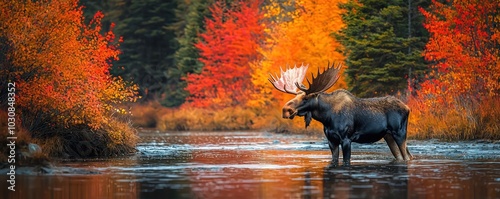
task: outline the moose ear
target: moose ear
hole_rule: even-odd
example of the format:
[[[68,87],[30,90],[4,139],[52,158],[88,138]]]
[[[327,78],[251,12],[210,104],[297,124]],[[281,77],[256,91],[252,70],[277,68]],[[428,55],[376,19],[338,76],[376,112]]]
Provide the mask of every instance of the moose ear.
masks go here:
[[[307,128],[310,124],[310,123],[312,120],[312,114],[311,112],[307,112],[304,118],[305,120],[305,126],[306,130]]]

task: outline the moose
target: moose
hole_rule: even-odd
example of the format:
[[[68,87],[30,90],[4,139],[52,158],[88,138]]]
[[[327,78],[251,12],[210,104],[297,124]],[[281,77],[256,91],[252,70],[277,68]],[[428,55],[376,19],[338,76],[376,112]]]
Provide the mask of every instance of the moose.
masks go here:
[[[412,157],[407,147],[407,126],[410,109],[400,100],[393,96],[370,98],[358,98],[346,90],[339,89],[329,93],[324,92],[335,84],[340,76],[341,64],[328,64],[327,68],[322,73],[319,69],[316,78],[312,73],[312,82],[307,79],[308,85],[308,89],[302,83],[306,73],[308,66],[289,68],[285,71],[281,70],[281,77],[270,75],[269,80],[277,90],[290,94],[294,94],[295,98],[292,99],[285,104],[282,109],[282,117],[286,119],[292,119],[296,116],[304,117],[305,121],[305,127],[308,127],[312,119],[318,121],[323,124],[324,133],[327,139],[332,155],[332,163],[338,163],[339,155],[339,146],[342,148],[343,160],[344,165],[350,165],[351,147],[351,142],[362,143],[372,143],[380,140],[384,138],[396,160],[410,160]]]

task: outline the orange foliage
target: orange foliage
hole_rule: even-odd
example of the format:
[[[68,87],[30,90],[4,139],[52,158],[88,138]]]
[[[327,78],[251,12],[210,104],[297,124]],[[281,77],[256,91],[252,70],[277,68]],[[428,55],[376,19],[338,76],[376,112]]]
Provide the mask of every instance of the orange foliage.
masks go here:
[[[1,68],[1,77],[16,82],[16,103],[26,114],[37,119],[48,120],[57,124],[68,126],[79,124],[86,124],[94,128],[98,128],[109,120],[111,111],[124,113],[126,110],[113,108],[115,104],[125,101],[134,101],[137,87],[128,85],[121,79],[110,75],[109,70],[112,65],[111,61],[118,59],[119,52],[114,33],[110,31],[101,36],[101,20],[103,16],[101,12],[96,13],[90,24],[84,24],[82,8],[78,6],[78,0],[58,1],[41,0],[43,1],[13,1],[3,2],[0,6],[0,37],[5,38],[8,63]],[[41,116],[45,118],[35,118]]]
[[[260,50],[263,55],[263,60],[252,64],[254,69],[252,75],[252,82],[259,90],[258,97],[253,98],[257,100],[250,101],[250,107],[264,107],[277,102],[281,104],[290,97],[274,89],[268,81],[269,73],[279,73],[281,67],[297,65],[309,65],[309,71],[316,72],[318,68],[325,68],[329,62],[343,62],[344,58],[342,54],[337,51],[341,44],[334,39],[331,34],[338,31],[344,26],[340,15],[342,11],[336,6],[341,2],[345,2],[345,0],[338,0],[334,1],[326,0],[310,1],[312,0],[292,1],[286,1],[284,2],[272,0],[269,5],[264,8],[266,15],[266,19],[271,22],[265,31],[269,36]],[[342,76],[337,83],[332,89],[345,88],[346,84]],[[310,75],[306,77],[311,79]]]
[[[451,139],[476,139],[481,138],[498,139],[500,130],[498,123],[499,113],[500,93],[500,27],[495,24],[500,24],[500,4],[495,0],[478,1],[474,0],[462,0],[444,4],[433,0],[429,10],[420,9],[426,20],[423,26],[430,32],[430,37],[424,52],[425,59],[431,63],[432,72],[428,75],[429,79],[422,83],[420,88],[414,97],[410,98],[408,103],[412,110],[409,123],[409,132],[418,138],[430,138],[428,137]]]
[[[495,0],[478,1],[472,0],[453,1],[451,5],[441,3],[434,0],[429,11],[420,9],[426,19],[424,26],[430,33],[430,38],[424,53],[425,58],[432,63],[431,67],[436,70],[429,75],[432,79],[423,83],[421,91],[423,95],[432,95],[436,101],[444,103],[449,102],[454,103],[457,98],[472,98],[477,100],[482,97],[498,95],[500,91],[500,61],[499,57],[500,53],[500,27],[492,24],[500,24],[500,4]]]
[[[260,59],[261,55],[257,50],[263,35],[263,28],[260,23],[262,16],[259,10],[260,1],[236,1],[227,9],[225,1],[217,1],[210,9],[212,15],[212,19],[206,19],[206,32],[199,35],[203,40],[195,45],[200,51],[201,58],[200,59],[204,66],[200,74],[188,74],[186,80],[188,84],[186,89],[191,95],[188,99],[194,107],[224,107],[233,106],[245,103],[253,89],[250,79],[251,69],[248,63]]]

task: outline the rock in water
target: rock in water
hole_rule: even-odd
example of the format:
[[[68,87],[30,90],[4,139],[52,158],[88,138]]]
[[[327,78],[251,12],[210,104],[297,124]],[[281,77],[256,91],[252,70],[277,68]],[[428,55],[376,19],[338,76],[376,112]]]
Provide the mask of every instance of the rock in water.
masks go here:
[[[42,151],[41,147],[38,145],[33,143],[29,143],[28,146],[29,153],[32,155],[36,153],[41,153]]]

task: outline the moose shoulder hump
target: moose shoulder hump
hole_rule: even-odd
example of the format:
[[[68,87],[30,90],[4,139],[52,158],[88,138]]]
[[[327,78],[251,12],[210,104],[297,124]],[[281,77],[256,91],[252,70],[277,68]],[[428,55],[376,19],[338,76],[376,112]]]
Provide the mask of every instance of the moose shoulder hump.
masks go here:
[[[356,97],[346,90],[342,89],[338,89],[327,95],[329,96],[324,100],[328,103],[332,105],[332,109],[334,112],[338,112],[352,105],[356,99]]]

